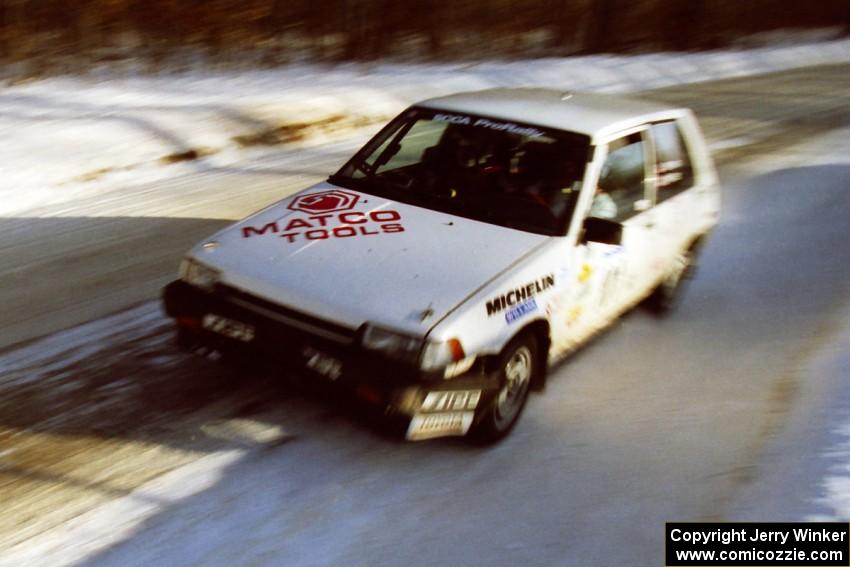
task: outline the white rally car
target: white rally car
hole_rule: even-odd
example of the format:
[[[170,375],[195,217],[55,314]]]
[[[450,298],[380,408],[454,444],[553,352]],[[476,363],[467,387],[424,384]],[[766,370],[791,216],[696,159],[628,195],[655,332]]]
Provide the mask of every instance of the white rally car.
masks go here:
[[[213,235],[186,254],[179,279],[164,289],[165,310],[176,319],[182,343],[193,347],[247,350],[282,359],[292,371],[339,387],[404,422],[408,440],[468,434],[490,442],[509,433],[523,409],[530,390],[543,388],[548,364],[575,349],[642,299],[659,310],[669,307],[719,215],[718,177],[691,111],[626,98],[535,89],[498,89],[430,99],[411,107],[387,125],[330,179],[285,199]]]

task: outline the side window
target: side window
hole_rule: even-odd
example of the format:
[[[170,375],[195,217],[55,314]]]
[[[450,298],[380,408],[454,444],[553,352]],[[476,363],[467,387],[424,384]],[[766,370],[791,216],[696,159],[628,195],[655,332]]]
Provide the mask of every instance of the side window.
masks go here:
[[[656,202],[660,203],[693,185],[693,171],[686,145],[675,121],[653,124],[651,130],[656,152]]]
[[[635,203],[644,199],[645,159],[645,145],[639,132],[609,142],[607,156],[600,173],[600,177],[591,207],[590,216],[618,221],[623,221],[640,212],[636,210]]]

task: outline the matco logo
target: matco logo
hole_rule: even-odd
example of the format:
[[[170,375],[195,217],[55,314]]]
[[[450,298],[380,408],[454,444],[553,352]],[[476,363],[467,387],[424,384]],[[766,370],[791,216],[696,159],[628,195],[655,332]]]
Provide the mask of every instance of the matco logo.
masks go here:
[[[359,195],[342,190],[333,190],[302,195],[296,198],[287,205],[288,210],[305,213],[307,217],[299,215],[288,215],[278,221],[273,221],[261,226],[243,226],[241,230],[243,238],[248,238],[270,234],[283,238],[290,243],[306,240],[316,240],[339,239],[405,232],[405,228],[401,222],[401,214],[396,210],[386,209],[367,211],[351,210],[359,200]]]
[[[331,190],[328,191],[299,196],[292,201],[288,206],[290,210],[303,212],[309,214],[328,213],[348,210],[352,209],[359,199],[359,195],[342,190]]]

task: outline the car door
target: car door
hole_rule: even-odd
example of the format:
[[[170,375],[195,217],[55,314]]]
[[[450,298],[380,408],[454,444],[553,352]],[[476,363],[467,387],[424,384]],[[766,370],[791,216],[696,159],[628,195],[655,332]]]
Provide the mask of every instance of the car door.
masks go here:
[[[637,295],[635,278],[645,278],[640,266],[645,257],[651,254],[651,229],[647,206],[646,162],[647,154],[643,128],[634,130],[612,137],[598,145],[584,182],[579,207],[573,220],[573,235],[578,241],[568,252],[568,269],[558,279],[568,285],[551,303],[551,320],[554,347],[558,350],[568,350],[580,343],[589,335],[611,322]],[[619,245],[585,240],[586,232],[581,228],[591,216],[623,224],[623,240]]]
[[[649,133],[652,138],[655,156],[654,165],[655,181],[655,218],[656,228],[666,250],[666,256],[670,262],[675,255],[689,244],[695,212],[701,209],[697,200],[701,197],[695,189],[695,174],[689,149],[677,119],[654,123],[650,126]]]
[[[604,142],[604,156],[587,216],[608,219],[619,223],[623,226],[621,246],[588,243],[587,263],[592,270],[604,272],[596,283],[600,288],[599,308],[601,317],[605,319],[617,314],[643,296],[657,281],[663,269],[665,252],[657,222],[657,212],[653,206],[654,190],[654,151],[646,126],[612,136]]]

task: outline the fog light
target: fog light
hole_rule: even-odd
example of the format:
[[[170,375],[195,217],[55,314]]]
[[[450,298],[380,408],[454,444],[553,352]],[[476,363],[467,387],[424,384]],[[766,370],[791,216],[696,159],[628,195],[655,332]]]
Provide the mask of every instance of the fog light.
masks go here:
[[[448,365],[445,370],[444,375],[444,379],[450,379],[460,375],[468,371],[473,365],[477,357],[473,355]]]
[[[177,326],[194,331],[200,330],[201,324],[199,319],[195,317],[191,316],[183,316],[179,316],[176,318]]]
[[[375,405],[380,405],[384,399],[379,390],[364,384],[360,384],[355,389],[355,393],[357,397],[366,402]]]

